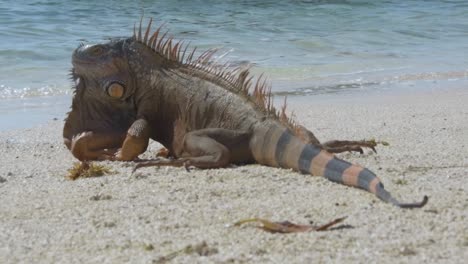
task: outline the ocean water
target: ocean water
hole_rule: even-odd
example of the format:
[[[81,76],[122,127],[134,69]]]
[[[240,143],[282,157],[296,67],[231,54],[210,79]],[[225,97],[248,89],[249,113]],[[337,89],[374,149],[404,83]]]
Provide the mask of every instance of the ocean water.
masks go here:
[[[468,82],[468,1],[407,0],[368,1],[360,0],[282,0],[236,0],[108,1],[85,0],[79,1],[52,1],[38,0],[4,1],[0,3],[0,129],[12,124],[3,116],[47,108],[45,115],[31,119],[22,119],[16,123],[28,125],[35,121],[40,122],[53,116],[62,118],[67,110],[71,93],[71,83],[68,77],[71,54],[80,42],[91,43],[105,41],[111,37],[131,36],[134,24],[138,22],[143,13],[145,18],[154,17],[156,26],[165,23],[164,27],[177,39],[187,41],[201,50],[209,48],[219,48],[224,61],[230,61],[234,64],[251,64],[255,73],[265,72],[273,86],[273,92],[278,95],[303,96],[319,94],[351,92],[362,93],[369,91],[422,88],[426,86],[436,89],[446,82],[458,82],[462,85]]]

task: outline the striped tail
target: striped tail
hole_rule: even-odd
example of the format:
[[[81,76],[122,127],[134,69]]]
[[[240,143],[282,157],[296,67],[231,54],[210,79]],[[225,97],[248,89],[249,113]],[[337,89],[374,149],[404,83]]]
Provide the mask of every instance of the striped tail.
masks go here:
[[[267,126],[262,126],[255,130],[255,135],[250,143],[253,154],[256,161],[261,164],[275,167],[290,168],[306,174],[321,176],[338,183],[363,189],[375,194],[379,198],[384,201],[402,208],[419,208],[424,206],[428,202],[428,197],[424,196],[423,200],[418,203],[402,203],[398,201],[387,192],[380,180],[374,173],[367,169],[340,159],[316,146],[304,143],[287,129],[279,125],[274,124]]]

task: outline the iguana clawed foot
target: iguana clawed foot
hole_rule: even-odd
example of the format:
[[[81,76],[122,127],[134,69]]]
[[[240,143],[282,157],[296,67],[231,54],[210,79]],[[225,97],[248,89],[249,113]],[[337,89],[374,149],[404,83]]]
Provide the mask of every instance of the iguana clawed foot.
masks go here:
[[[364,153],[363,148],[369,148],[376,153],[377,153],[376,149],[375,148],[377,144],[375,140],[365,140],[357,141],[335,140],[331,140],[333,141],[328,141],[322,144],[322,147],[326,150],[331,153],[340,153],[348,151],[353,152],[358,152],[362,154]]]

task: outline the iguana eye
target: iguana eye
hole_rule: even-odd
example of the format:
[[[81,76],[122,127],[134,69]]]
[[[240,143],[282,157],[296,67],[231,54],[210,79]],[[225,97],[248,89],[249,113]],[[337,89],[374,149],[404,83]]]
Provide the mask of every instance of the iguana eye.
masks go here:
[[[124,95],[125,87],[121,84],[117,82],[112,82],[107,88],[107,94],[111,97],[116,99],[120,99]]]
[[[90,52],[93,56],[97,56],[101,55],[104,52],[104,48],[101,46],[95,46],[91,48]]]

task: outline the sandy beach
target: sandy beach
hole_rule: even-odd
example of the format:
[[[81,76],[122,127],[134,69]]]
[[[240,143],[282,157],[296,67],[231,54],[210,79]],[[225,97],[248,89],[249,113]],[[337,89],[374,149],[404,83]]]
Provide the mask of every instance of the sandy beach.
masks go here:
[[[289,99],[299,122],[311,129],[320,140],[343,139],[374,139],[388,142],[389,146],[378,145],[377,154],[367,151],[362,155],[355,153],[339,154],[342,158],[365,166],[378,174],[389,191],[402,201],[420,201],[425,194],[431,198],[423,209],[403,210],[382,202],[369,193],[330,182],[323,178],[304,175],[288,170],[252,165],[210,170],[193,170],[189,173],[182,168],[145,168],[132,175],[133,162],[105,162],[116,174],[95,178],[69,180],[64,177],[75,160],[62,143],[62,121],[58,120],[30,128],[0,132],[0,263],[161,263],[165,260],[172,263],[432,263],[463,263],[468,256],[468,89],[355,96],[337,95],[319,98]],[[318,225],[346,215],[346,220],[330,231],[289,234],[270,234],[251,225],[232,227],[237,220],[254,217],[305,224],[312,222]],[[144,157],[152,157],[159,147],[153,142]]]

